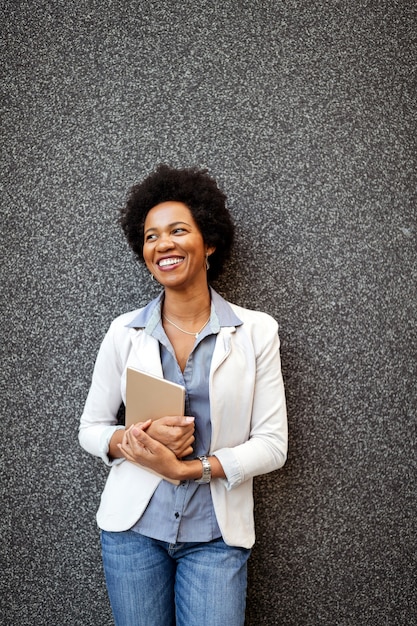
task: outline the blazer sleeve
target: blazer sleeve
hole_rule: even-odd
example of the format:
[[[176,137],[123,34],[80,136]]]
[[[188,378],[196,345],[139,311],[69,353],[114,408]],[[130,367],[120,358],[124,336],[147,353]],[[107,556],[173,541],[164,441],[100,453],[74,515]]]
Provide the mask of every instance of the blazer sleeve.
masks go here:
[[[240,416],[240,428],[244,431],[246,420],[250,421],[249,437],[239,445],[217,449],[213,453],[220,461],[226,474],[225,485],[228,490],[255,476],[273,471],[283,466],[287,457],[288,434],[285,392],[281,368],[280,347],[277,323],[269,315],[257,313],[257,322],[251,325],[246,324],[246,333],[250,332],[252,344],[254,348],[254,380],[252,401],[248,398],[248,408],[240,410],[242,414],[247,410],[249,414]]]
[[[128,351],[130,343],[128,331],[116,319],[111,325],[102,342],[95,363],[91,384],[80,421],[79,432],[79,443],[89,453],[100,458],[108,465],[120,463],[123,459],[110,460],[108,456],[108,449],[110,440],[115,431],[124,427],[117,424],[117,414],[122,402],[121,379],[126,357],[123,357],[123,353]]]

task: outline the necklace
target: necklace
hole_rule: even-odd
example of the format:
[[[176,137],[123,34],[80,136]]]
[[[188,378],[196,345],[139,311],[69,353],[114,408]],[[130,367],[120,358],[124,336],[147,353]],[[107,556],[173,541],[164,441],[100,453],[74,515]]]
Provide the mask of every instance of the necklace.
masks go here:
[[[207,320],[200,329],[196,332],[192,332],[185,330],[181,328],[171,320],[164,314],[163,313],[163,318],[180,331],[188,335],[194,336],[197,340],[199,336],[199,335],[205,327],[206,327],[210,320],[211,314]]]

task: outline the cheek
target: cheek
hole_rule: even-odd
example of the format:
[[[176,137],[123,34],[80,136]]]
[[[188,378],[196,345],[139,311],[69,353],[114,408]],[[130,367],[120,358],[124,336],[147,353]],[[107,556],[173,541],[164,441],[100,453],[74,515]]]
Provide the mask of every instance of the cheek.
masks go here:
[[[147,266],[151,261],[151,252],[145,244],[142,249],[142,255],[144,260]]]

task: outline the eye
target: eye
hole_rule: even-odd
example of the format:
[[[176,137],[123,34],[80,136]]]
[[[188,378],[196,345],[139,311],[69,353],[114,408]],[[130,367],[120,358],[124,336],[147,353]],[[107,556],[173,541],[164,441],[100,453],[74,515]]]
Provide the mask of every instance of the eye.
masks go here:
[[[187,232],[185,228],[181,227],[177,227],[172,231],[174,235],[175,234],[181,234]]]
[[[147,234],[145,238],[145,242],[147,242],[154,241],[156,238],[157,237],[156,234]]]

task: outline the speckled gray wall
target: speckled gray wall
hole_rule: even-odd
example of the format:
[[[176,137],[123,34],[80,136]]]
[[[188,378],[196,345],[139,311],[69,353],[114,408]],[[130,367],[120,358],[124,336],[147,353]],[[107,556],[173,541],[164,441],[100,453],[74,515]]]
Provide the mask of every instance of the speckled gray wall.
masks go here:
[[[280,323],[290,431],[289,461],[283,470],[256,480],[257,543],[251,560],[247,620],[249,626],[417,625],[416,428],[417,387],[416,60],[417,4],[413,1],[250,0],[66,0],[2,0],[1,127],[2,408],[0,622],[5,625],[110,626],[111,620],[102,574],[95,512],[107,471],[78,448],[77,427],[100,340],[113,316],[145,303],[156,291],[134,261],[116,226],[116,214],[128,188],[162,160],[175,165],[206,165],[225,188],[238,226],[237,254],[218,288],[233,302],[270,312]]]

